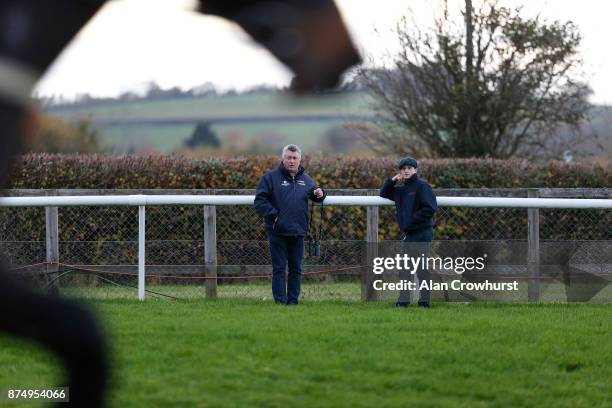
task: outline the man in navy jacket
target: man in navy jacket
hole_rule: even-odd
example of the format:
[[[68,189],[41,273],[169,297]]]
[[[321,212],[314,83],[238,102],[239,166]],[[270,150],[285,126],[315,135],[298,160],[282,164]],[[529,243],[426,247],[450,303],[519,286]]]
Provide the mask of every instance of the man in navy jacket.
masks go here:
[[[272,290],[275,303],[289,304],[298,304],[301,282],[301,273],[304,245],[304,237],[307,233],[309,220],[308,211],[308,199],[321,203],[325,198],[325,192],[314,183],[301,166],[301,151],[298,146],[290,144],[284,147],[282,153],[282,161],[277,168],[267,173],[261,178],[257,188],[254,204],[255,209],[264,220],[265,229],[268,234],[272,261]],[[285,271],[288,264],[288,283],[285,283]]]
[[[427,182],[419,178],[417,174],[418,162],[413,158],[407,157],[400,160],[398,167],[401,171],[393,177],[386,180],[380,191],[380,196],[394,201],[397,212],[397,219],[400,229],[405,235],[403,242],[403,250],[413,257],[429,256],[431,249],[431,242],[433,238],[433,230],[434,224],[433,217],[437,209],[437,203],[435,194]],[[429,285],[431,279],[429,271],[426,266],[417,269],[416,273],[420,283],[426,280]],[[410,291],[401,291],[396,306],[405,308],[410,302]],[[429,307],[430,293],[427,288],[423,288],[420,292],[419,306]],[[401,269],[400,274],[400,280],[409,279],[408,271]]]

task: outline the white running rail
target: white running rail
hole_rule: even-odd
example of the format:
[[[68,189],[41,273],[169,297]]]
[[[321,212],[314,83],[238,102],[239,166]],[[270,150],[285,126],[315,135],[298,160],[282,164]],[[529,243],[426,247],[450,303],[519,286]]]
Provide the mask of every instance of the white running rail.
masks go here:
[[[111,195],[109,196],[46,196],[24,197],[0,197],[0,207],[26,207],[43,206],[48,207],[71,206],[139,206],[138,299],[145,300],[145,206],[180,205],[253,205],[254,195]],[[550,198],[516,198],[470,197],[443,197],[437,197],[438,206],[465,207],[517,208],[589,209],[612,209],[612,199],[572,199]],[[393,201],[375,196],[329,196],[324,201],[324,205],[367,206],[373,206],[394,205]]]

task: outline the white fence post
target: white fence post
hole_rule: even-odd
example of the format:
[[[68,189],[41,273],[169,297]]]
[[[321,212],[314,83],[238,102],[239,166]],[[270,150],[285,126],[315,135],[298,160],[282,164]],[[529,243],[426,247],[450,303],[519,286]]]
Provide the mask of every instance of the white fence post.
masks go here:
[[[138,299],[142,301],[145,299],[145,224],[145,206],[139,206],[139,213],[138,244]]]

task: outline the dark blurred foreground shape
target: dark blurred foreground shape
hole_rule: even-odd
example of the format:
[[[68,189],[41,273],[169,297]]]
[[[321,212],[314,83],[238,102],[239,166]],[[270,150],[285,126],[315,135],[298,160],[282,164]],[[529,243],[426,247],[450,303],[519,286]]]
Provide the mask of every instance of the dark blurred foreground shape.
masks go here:
[[[1,131],[0,166],[0,186],[6,186],[10,166],[28,132],[30,109],[28,101],[33,85],[65,46],[102,5],[104,1],[80,0],[36,1],[31,0],[0,0],[0,127]],[[209,1],[201,3],[201,11],[234,20],[256,40],[266,47],[295,73],[294,89],[301,92],[329,88],[338,85],[342,72],[360,61],[332,0],[298,1],[273,1]],[[5,266],[0,267],[0,331],[36,341],[60,356],[67,370],[70,402],[59,406],[68,406],[93,408],[105,405],[104,396],[108,375],[107,349],[101,329],[92,314],[84,308],[61,299],[36,293],[10,278]]]
[[[216,15],[235,21],[254,39],[266,47],[278,59],[292,70],[296,74],[292,84],[292,89],[299,92],[304,92],[328,89],[338,85],[342,74],[346,69],[360,62],[360,57],[354,47],[333,0],[312,0],[258,1],[236,0],[234,1],[200,1],[200,7],[204,13]]]

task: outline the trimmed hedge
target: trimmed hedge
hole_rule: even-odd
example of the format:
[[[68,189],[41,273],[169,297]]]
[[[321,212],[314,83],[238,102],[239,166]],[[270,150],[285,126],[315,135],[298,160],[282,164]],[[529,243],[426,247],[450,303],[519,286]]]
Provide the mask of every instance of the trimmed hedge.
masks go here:
[[[14,167],[10,188],[47,188],[156,189],[222,188],[227,189],[255,188],[260,177],[279,163],[278,157],[268,156],[228,158],[191,159],[180,156],[128,156],[39,154],[25,155]],[[441,188],[535,188],[539,187],[580,188],[599,188],[612,186],[612,164],[585,162],[568,163],[556,161],[546,162],[536,162],[525,160],[465,159],[439,159],[419,161],[420,175],[434,187]],[[379,188],[386,177],[396,173],[397,158],[374,158],[368,159],[337,156],[305,158],[303,163],[310,175],[325,188]]]
[[[192,188],[253,189],[263,173],[277,165],[278,157],[193,160],[177,156],[147,156],[59,155],[26,155],[14,168],[11,188],[44,189],[188,189]],[[420,164],[420,174],[436,188],[525,188],[529,187],[598,188],[612,186],[611,164],[513,161],[474,160],[423,160]],[[61,255],[62,262],[78,264],[136,264],[137,214],[136,208],[114,207],[80,207],[63,209],[59,212]],[[147,211],[147,261],[156,264],[202,264],[203,213],[199,207],[153,207]],[[522,209],[441,208],[436,217],[436,240],[480,240],[525,239],[527,235],[527,211]],[[266,240],[261,221],[251,207],[227,206],[217,210],[218,256],[219,264],[268,264],[267,253],[259,243]],[[384,178],[396,172],[396,158],[364,159],[336,157],[307,159],[304,164],[310,174],[325,188],[379,188]],[[44,261],[45,214],[43,208],[2,208],[0,212],[0,245],[17,265]],[[325,208],[323,228],[325,242],[322,263],[350,264],[359,252],[359,242],[366,237],[366,209],[362,207]],[[604,210],[547,210],[541,212],[540,228],[543,239],[572,240],[611,240],[612,213]],[[380,233],[382,240],[400,239],[393,207],[383,207],[380,212]]]

